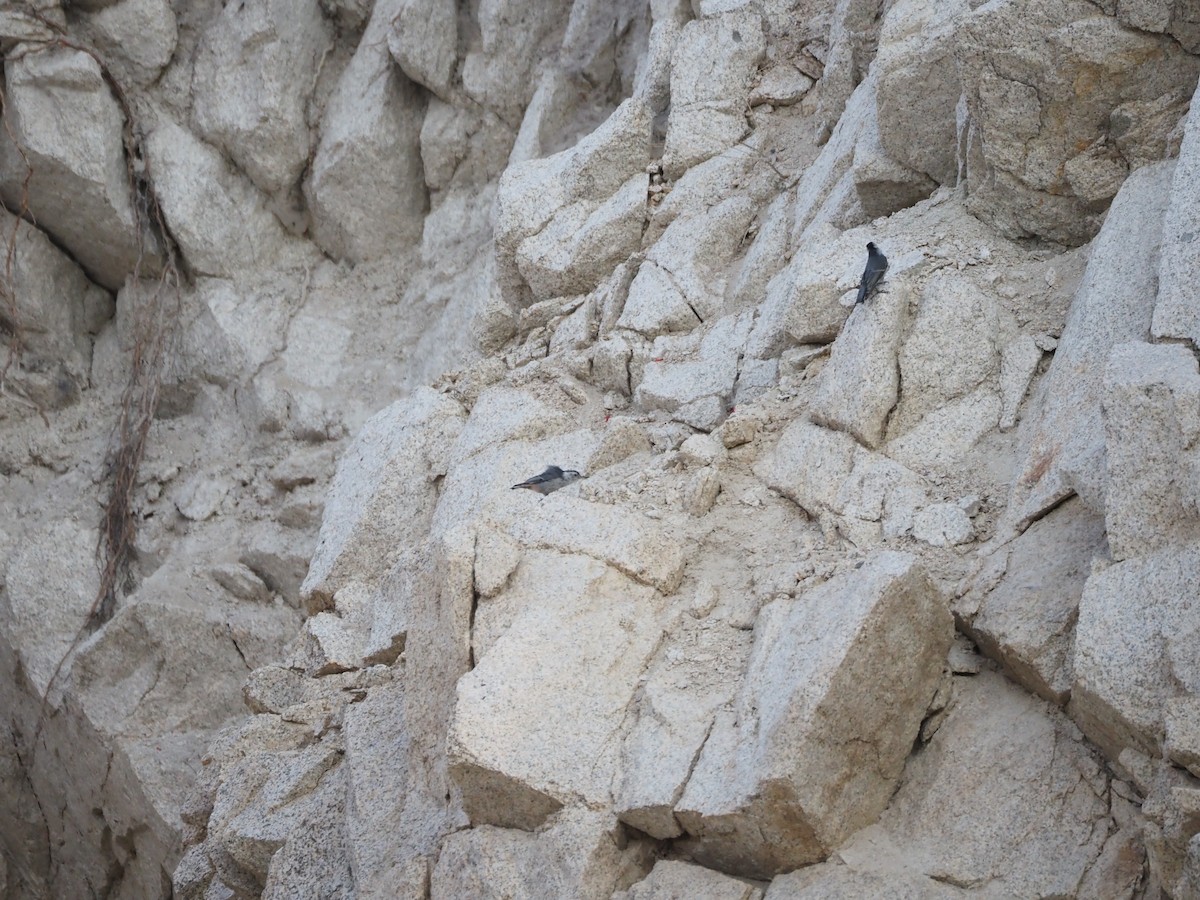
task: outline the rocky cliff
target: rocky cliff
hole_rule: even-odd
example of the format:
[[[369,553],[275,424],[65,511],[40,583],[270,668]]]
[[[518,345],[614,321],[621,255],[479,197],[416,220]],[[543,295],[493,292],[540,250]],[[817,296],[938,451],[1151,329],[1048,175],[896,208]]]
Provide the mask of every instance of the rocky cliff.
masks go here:
[[[0,711],[0,898],[759,898],[1200,898],[1200,102],[1200,10],[1186,0],[22,0],[0,8],[3,96],[0,142]],[[548,496],[509,488],[551,463],[585,476]],[[869,240],[891,261],[878,290],[854,303]]]

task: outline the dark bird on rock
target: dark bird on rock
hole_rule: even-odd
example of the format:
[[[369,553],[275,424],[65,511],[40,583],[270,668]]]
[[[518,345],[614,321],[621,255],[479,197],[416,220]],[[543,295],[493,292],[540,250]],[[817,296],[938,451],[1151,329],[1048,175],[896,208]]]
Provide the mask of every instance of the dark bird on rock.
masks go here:
[[[886,257],[876,246],[873,242],[867,243],[868,259],[860,283],[856,303],[864,302],[877,287],[888,267],[888,261]]]
[[[564,470],[557,466],[550,465],[541,473],[513,486],[513,490],[521,488],[532,490],[544,496],[565,486],[582,477],[579,471],[573,470]]]

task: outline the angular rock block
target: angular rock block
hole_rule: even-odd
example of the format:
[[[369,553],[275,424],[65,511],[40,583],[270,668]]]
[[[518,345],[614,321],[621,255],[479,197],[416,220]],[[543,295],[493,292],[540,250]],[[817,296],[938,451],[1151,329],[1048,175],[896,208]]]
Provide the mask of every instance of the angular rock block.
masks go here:
[[[955,36],[955,52],[971,121],[966,162],[969,204],[974,213],[1008,236],[1038,235],[1073,247],[1088,241],[1101,227],[1105,207],[1121,186],[1130,165],[1141,155],[1136,143],[1118,148],[1111,139],[1110,115],[1119,107],[1156,100],[1196,82],[1200,61],[1168,37],[1125,28],[1112,16],[1098,15],[1095,5],[1079,0],[1048,5],[1031,0],[1007,0],[979,7],[959,21]],[[1039,53],[1026,52],[1028,45],[1042,47]]]
[[[755,627],[755,641],[744,683],[733,711],[717,720],[675,812],[688,837],[680,840],[696,860],[727,872],[763,878],[822,859],[853,832],[873,822],[889,802],[940,678],[954,631],[945,602],[912,555],[884,551],[870,558],[860,569],[831,579],[796,600],[775,601],[762,609]]]
[[[900,377],[904,392],[889,431],[893,435],[907,431],[919,417],[942,408],[950,401],[969,394],[985,382],[993,382],[1000,368],[999,350],[1016,331],[1016,325],[995,300],[961,277],[934,275],[922,291],[918,312],[898,354]]]
[[[367,424],[344,454],[333,481],[318,542],[300,593],[312,612],[328,607],[335,591],[350,580],[360,579],[370,572],[381,578],[395,560],[425,535],[439,494],[433,480],[443,473],[447,454],[462,425],[462,408],[454,401],[430,389],[422,389],[378,413]]]
[[[735,699],[739,680],[751,647],[751,633],[712,616],[699,621],[684,616],[649,669],[639,703],[636,722],[623,743],[619,780],[614,786],[614,807],[622,821],[657,839],[675,838],[682,832],[673,810],[685,787],[695,761],[711,729],[718,709]]]
[[[811,515],[821,517],[830,513],[839,517],[839,527],[849,529],[851,536],[894,537],[907,533],[913,526],[916,513],[926,502],[925,482],[920,476],[891,459],[862,447],[849,435],[826,429],[805,421],[796,421],[786,429],[772,452],[761,458],[754,473],[769,486],[781,492]]]
[[[1119,560],[1137,556],[1178,541],[1184,534],[1200,532],[1200,452],[1195,445],[1200,435],[1200,369],[1191,350],[1179,344],[1150,345],[1139,341],[1114,346],[1104,377],[1104,421],[1107,485],[1105,496],[1105,516],[1112,559]]]
[[[492,603],[502,603],[510,596],[520,607],[510,612],[510,625],[489,645],[472,670],[459,680],[448,744],[450,775],[461,791],[463,805],[472,823],[533,830],[564,805],[580,798],[589,803],[607,803],[619,748],[616,742],[641,675],[660,640],[660,594],[592,558],[528,553],[513,577],[513,586]]]
[[[387,37],[389,50],[399,66],[411,80],[426,87],[440,98],[449,101],[452,97],[452,79],[457,58],[458,22],[454,0],[402,0],[391,21]]]
[[[421,120],[426,105],[417,88],[397,71],[386,43],[396,2],[379,2],[376,6],[358,47],[332,95],[322,119],[321,136],[303,189],[312,215],[313,240],[330,255],[357,262],[378,258],[419,242],[428,202],[419,148]]]
[[[84,16],[83,27],[107,62],[120,84],[133,83],[144,88],[153,83],[172,59],[178,40],[178,29],[175,14],[168,0],[124,0]]]
[[[569,897],[584,900],[605,900],[638,878],[648,865],[648,847],[632,843],[626,847],[618,835],[619,824],[608,814],[580,808],[564,810],[536,835],[516,830],[484,826],[459,831],[446,838],[431,877],[429,896],[451,898],[554,900]]]
[[[760,13],[753,7],[694,20],[684,27],[672,56],[671,67],[671,102],[663,160],[666,177],[676,179],[691,166],[714,156],[740,140],[749,130],[745,114],[754,77],[765,50],[765,41]]]
[[[896,4],[888,10],[880,36],[880,49],[873,67],[879,70],[876,104],[878,116],[878,129],[887,155],[915,172],[922,173],[937,184],[953,184],[957,175],[957,107],[963,89],[954,58],[954,22],[970,10],[967,3],[950,3],[933,7],[914,2]]]
[[[537,300],[589,292],[603,281],[615,267],[639,249],[645,216],[646,178],[643,173],[633,176],[604,202],[581,200],[558,211],[541,231],[521,242],[516,255],[517,266]]]
[[[1082,879],[1095,866],[1114,824],[1109,813],[1109,780],[1098,756],[1080,743],[1077,730],[1061,714],[986,669],[977,675],[953,679],[956,698],[944,723],[920,753],[914,754],[905,770],[903,783],[876,824],[866,828],[837,849],[837,857],[853,872],[889,879],[886,884],[909,887],[910,891],[832,894],[836,896],[941,897],[953,885],[953,896],[1040,897],[1124,896],[1075,892]],[[832,895],[799,893],[799,897]]]
[[[1200,618],[1196,614],[1196,586],[1200,581],[1200,543],[1192,542],[1181,547],[1173,546],[1115,564],[1089,577],[1080,602],[1075,646],[1073,691],[1069,712],[1086,735],[1098,744],[1110,759],[1117,759],[1123,748],[1130,748],[1158,757],[1165,734],[1164,704],[1172,698],[1200,693]]]
[[[581,202],[591,205],[580,209],[599,210],[639,173],[643,173],[650,154],[651,114],[644,100],[627,99],[605,122],[571,148],[544,159],[531,160],[508,168],[500,178],[495,207],[495,238],[497,277],[505,302],[517,309],[528,305],[534,300],[517,259],[522,247],[533,248],[527,241],[548,227],[560,210]],[[594,276],[587,260],[572,258],[571,265]],[[609,215],[622,204],[607,207]],[[629,217],[617,217],[618,224]]]
[[[670,531],[651,519],[609,504],[591,503],[559,493],[539,503],[536,511],[501,523],[508,533],[526,548],[549,549],[564,553],[583,554],[605,563],[627,576],[666,595],[673,593],[682,580],[686,558],[683,544]]]
[[[848,433],[868,447],[877,447],[882,440],[888,417],[899,396],[900,376],[897,358],[909,302],[909,289],[903,285],[893,285],[888,291],[877,293],[867,302],[855,307],[833,347],[828,363],[822,371],[817,392],[810,406],[814,422]]]
[[[0,232],[7,238],[16,229],[12,267],[12,292],[0,309],[0,325],[7,333],[21,336],[22,366],[10,368],[7,378],[27,396],[49,409],[63,406],[77,395],[78,387],[87,384],[91,357],[91,337],[113,313],[113,299],[102,289],[89,281],[79,266],[57,248],[42,231],[0,209]]]
[[[117,290],[141,258],[146,273],[157,264],[159,249],[144,222],[141,230],[135,213],[123,138],[126,120],[95,59],[81,51],[63,48],[26,53],[6,65],[5,138],[0,144],[0,194],[9,210],[21,209],[25,180],[28,174],[28,207],[37,225],[55,237],[94,280],[110,290]],[[18,154],[9,133],[24,152]]]
[[[966,622],[967,631],[988,657],[997,660],[1018,683],[1054,704],[1063,705],[1069,698],[1073,680],[1074,626],[1078,616],[1079,602],[1094,559],[1103,554],[1105,546],[1104,520],[1074,497],[1039,520],[1006,547],[1000,549],[998,563],[1004,567],[998,581],[990,588],[983,584],[963,601],[972,608],[955,607]]]
[[[251,5],[226,5],[209,23],[200,42],[195,61],[193,121],[202,137],[220,148],[243,170],[254,184],[269,195],[288,189],[297,181],[309,158],[311,140],[307,114],[310,92],[315,85],[324,56],[332,45],[332,30],[323,17],[318,0],[304,0],[294,3],[273,1]]]
[[[613,900],[677,900],[682,897],[691,900],[761,900],[763,895],[761,890],[753,885],[721,873],[682,861],[665,859],[657,862],[650,874],[623,894],[614,895]]]
[[[1028,522],[1075,492],[1095,511],[1104,510],[1104,427],[1101,410],[1104,372],[1112,348],[1120,342],[1149,339],[1157,281],[1159,248],[1163,234],[1163,217],[1170,197],[1173,161],[1138,169],[1126,181],[1113,204],[1091,252],[1084,278],[1076,293],[1043,388],[1046,398],[1033,432],[1020,476],[1014,480],[1008,517]]]
[[[1158,290],[1152,326],[1155,338],[1189,339],[1194,345],[1200,344],[1200,309],[1195,302],[1195,285],[1200,282],[1200,103],[1193,98],[1172,182],[1163,228],[1163,243],[1159,259]]]
[[[233,172],[219,152],[195,137],[190,131],[164,117],[147,138],[147,148],[153,162],[157,192],[164,215],[186,261],[197,274],[231,277],[247,270],[254,270],[279,257],[288,242],[288,237],[277,219],[262,206],[262,195],[245,179]]]
[[[635,401],[647,408],[676,412],[691,404],[708,399],[715,399],[722,413],[732,399],[737,381],[739,360],[751,323],[750,317],[744,314],[740,316],[729,316],[717,321],[698,342],[695,335],[682,338],[660,338],[654,345],[654,358],[646,364],[641,380],[634,392]]]

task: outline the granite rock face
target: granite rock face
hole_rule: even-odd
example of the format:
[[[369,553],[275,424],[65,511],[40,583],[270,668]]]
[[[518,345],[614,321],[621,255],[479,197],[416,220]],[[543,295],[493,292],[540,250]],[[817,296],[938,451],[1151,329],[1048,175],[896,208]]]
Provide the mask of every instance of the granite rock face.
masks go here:
[[[1195,283],[1200,272],[1200,19],[1186,0],[993,0],[987,3],[854,0],[376,0],[173,4],[160,0],[38,0],[1,9],[0,199],[0,708],[0,897],[664,899],[668,898],[1019,897],[1143,900],[1200,896],[1200,377]],[[581,475],[550,495],[512,487],[553,464]],[[877,290],[855,304],[869,241],[891,262]]]

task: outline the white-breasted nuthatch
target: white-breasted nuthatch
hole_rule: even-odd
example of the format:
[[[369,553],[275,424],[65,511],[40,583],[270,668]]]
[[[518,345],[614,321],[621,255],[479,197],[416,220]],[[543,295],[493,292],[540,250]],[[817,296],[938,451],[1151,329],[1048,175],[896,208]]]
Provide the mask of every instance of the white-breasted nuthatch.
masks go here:
[[[563,487],[582,477],[580,472],[573,470],[564,470],[557,466],[550,465],[541,473],[513,486],[513,489],[525,488],[546,495]]]

